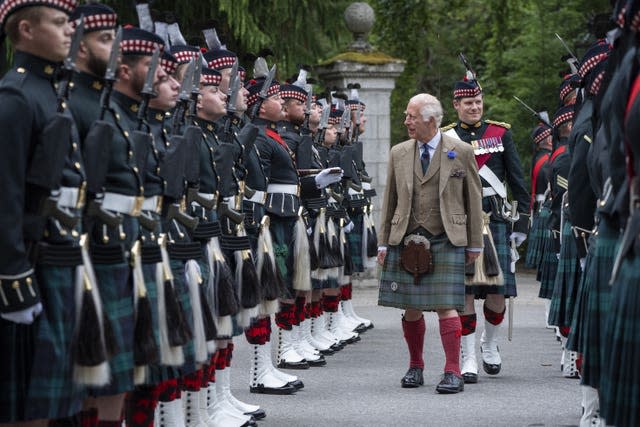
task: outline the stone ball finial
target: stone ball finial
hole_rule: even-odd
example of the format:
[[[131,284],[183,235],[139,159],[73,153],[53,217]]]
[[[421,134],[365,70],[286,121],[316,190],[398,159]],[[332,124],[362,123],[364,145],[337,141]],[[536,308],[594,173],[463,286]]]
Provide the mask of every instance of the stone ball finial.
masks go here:
[[[353,43],[349,46],[349,50],[362,51],[370,51],[373,49],[366,39],[368,34],[373,27],[375,20],[375,14],[373,9],[369,4],[362,2],[354,2],[347,7],[344,14],[345,21],[348,29],[353,33],[354,39]]]

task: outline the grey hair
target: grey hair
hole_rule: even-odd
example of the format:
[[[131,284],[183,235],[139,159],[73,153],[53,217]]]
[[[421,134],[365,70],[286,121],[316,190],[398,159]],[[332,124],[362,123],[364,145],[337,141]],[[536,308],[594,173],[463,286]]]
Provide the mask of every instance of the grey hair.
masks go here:
[[[443,117],[443,110],[442,106],[440,102],[437,98],[432,95],[425,93],[421,93],[412,97],[409,102],[412,103],[417,103],[421,105],[420,110],[423,120],[428,121],[432,116],[436,121],[437,127],[440,127]]]

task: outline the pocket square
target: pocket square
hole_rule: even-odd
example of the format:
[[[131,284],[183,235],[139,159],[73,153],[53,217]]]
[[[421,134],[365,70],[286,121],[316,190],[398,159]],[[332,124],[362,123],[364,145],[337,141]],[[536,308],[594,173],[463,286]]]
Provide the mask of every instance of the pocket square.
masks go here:
[[[450,175],[450,177],[460,178],[464,178],[466,175],[466,171],[462,169],[457,169],[459,170],[454,170]]]

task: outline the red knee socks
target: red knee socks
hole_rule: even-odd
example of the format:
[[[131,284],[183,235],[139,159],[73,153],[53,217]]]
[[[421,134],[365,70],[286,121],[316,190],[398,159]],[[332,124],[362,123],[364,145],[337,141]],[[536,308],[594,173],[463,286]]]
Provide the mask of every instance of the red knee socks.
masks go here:
[[[461,335],[466,336],[475,333],[477,324],[477,315],[475,313],[467,315],[460,315],[460,319],[462,326],[462,330]]]
[[[444,372],[452,372],[458,376],[461,376],[459,363],[460,353],[460,348],[462,327],[459,316],[439,320],[440,331],[441,339],[445,354],[446,361],[445,363]]]
[[[423,351],[424,339],[426,328],[424,317],[422,317],[415,321],[406,321],[403,317],[402,322],[404,337],[408,347],[410,358],[410,367],[416,367],[424,369]]]

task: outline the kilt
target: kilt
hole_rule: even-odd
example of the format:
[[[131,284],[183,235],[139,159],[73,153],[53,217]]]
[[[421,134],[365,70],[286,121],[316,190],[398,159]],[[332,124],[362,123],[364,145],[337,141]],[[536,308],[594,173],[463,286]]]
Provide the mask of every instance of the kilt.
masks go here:
[[[35,336],[35,326],[19,324],[0,318],[0,346],[4,350],[0,352],[0,390],[4,391],[0,395],[0,423],[10,423],[25,420],[25,415],[27,390],[33,357]]]
[[[133,373],[134,366],[133,353],[135,320],[133,298],[133,282],[130,265],[126,263],[107,265],[95,264],[94,268],[103,305],[104,312],[112,328],[116,344],[117,352],[109,361],[111,372],[111,383],[105,386],[91,388],[91,394],[97,396],[107,396],[119,394],[133,389],[134,383]]]
[[[43,311],[34,324],[34,349],[33,362],[29,376],[29,384],[26,398],[25,419],[31,419],[68,417],[80,411],[86,388],[75,384],[73,380],[73,366],[72,347],[76,322],[75,285],[75,267],[63,267],[37,266],[36,272],[42,299]],[[12,351],[5,347],[2,351]]]
[[[538,213],[534,214],[532,222],[531,229],[529,233],[527,249],[525,260],[525,268],[539,269],[542,258],[544,240],[546,223],[550,213],[549,209],[543,208]]]
[[[582,280],[582,296],[579,310],[574,317],[572,324],[572,334],[574,329],[579,333],[574,339],[576,350],[583,353],[583,365],[582,380],[583,384],[598,388],[600,387],[600,376],[603,368],[602,363],[605,356],[606,347],[604,346],[606,326],[610,303],[611,287],[609,283],[611,275],[611,267],[614,261],[619,233],[606,217],[600,216],[596,235],[592,236],[593,242],[590,246],[590,250]]]
[[[485,299],[487,294],[500,294],[506,297],[517,296],[515,274],[511,272],[510,267],[511,262],[509,232],[511,226],[503,221],[495,220],[492,218],[489,225],[500,265],[503,272],[504,280],[504,285],[500,286],[474,285],[466,286],[465,290],[466,294],[474,294],[476,299]]]
[[[565,218],[562,230],[560,257],[558,264],[552,297],[550,306],[548,324],[561,327],[567,327],[571,325],[581,272],[576,244],[569,219],[565,215]]]
[[[640,285],[640,255],[637,251],[627,255],[621,264],[619,272],[611,290],[611,301],[604,344],[606,358],[602,362],[603,369],[600,390],[600,410],[608,425],[623,427],[640,426],[640,370],[637,365],[640,358]]]
[[[363,254],[363,246],[362,242],[364,221],[363,220],[363,214],[361,210],[351,210],[350,218],[354,225],[352,231],[346,234],[350,252],[353,262],[354,272],[364,272],[363,257],[367,254]]]
[[[555,242],[551,232],[547,229],[549,233],[544,241],[542,261],[538,272],[539,274],[538,280],[540,281],[539,298],[550,299],[552,297],[556,274],[558,266],[558,260],[556,255]]]
[[[281,217],[274,215],[270,215],[271,222],[270,225],[272,236],[275,255],[275,261],[280,272],[283,280],[286,285],[288,295],[281,295],[280,298],[291,298],[295,293],[293,286],[294,252],[295,232],[295,228],[297,217]]]
[[[404,270],[400,264],[401,246],[388,246],[387,252],[380,276],[379,288],[378,305],[405,309],[409,308],[424,311],[434,311],[438,309],[455,309],[463,312],[465,304],[465,294],[464,275],[465,257],[464,248],[453,246],[445,234],[429,238],[433,257],[433,272],[419,277],[419,284],[415,286],[413,275]]]
[[[159,328],[159,317],[157,295],[157,286],[155,274],[156,272],[156,263],[152,264],[143,264],[142,267],[147,295],[151,308],[152,325],[154,338],[159,350],[160,337]],[[169,378],[164,377],[161,367],[156,365],[157,366],[149,366],[148,372],[145,383],[151,385],[156,385]],[[158,359],[160,358],[160,354],[158,352]]]

